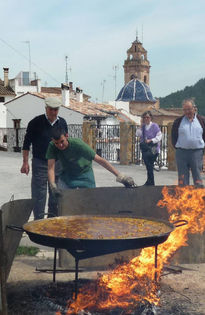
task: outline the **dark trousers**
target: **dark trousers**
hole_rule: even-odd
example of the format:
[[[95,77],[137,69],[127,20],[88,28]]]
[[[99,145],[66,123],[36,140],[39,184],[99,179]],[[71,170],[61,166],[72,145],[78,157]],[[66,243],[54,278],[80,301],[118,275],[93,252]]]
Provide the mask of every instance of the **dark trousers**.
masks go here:
[[[154,162],[156,161],[158,154],[158,153],[154,155],[151,155],[150,152],[145,151],[147,152],[142,152],[142,157],[144,161],[146,167],[147,173],[147,180],[145,184],[146,185],[155,185],[154,178]]]
[[[181,186],[185,186],[190,184],[190,169],[192,174],[194,185],[199,186],[199,187],[204,185],[203,184],[201,174],[202,169],[203,165],[203,149],[187,149],[177,148],[176,151],[176,158],[178,173],[178,184]]]
[[[45,208],[47,196],[47,188],[48,190],[49,195],[48,204],[48,213],[52,213],[54,215],[47,215],[50,216],[56,216],[58,213],[57,201],[55,197],[53,195],[48,184],[48,162],[44,160],[33,158],[32,161],[32,176],[31,187],[32,199],[34,204],[33,208],[34,216],[34,220],[40,219],[44,218]]]

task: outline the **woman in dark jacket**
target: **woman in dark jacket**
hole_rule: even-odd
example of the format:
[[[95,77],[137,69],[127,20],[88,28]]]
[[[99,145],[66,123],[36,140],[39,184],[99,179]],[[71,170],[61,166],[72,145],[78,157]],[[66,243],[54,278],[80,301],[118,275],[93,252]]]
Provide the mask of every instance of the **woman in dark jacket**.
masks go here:
[[[153,167],[154,169],[154,163],[156,160],[160,150],[160,142],[162,138],[162,134],[158,124],[152,122],[153,117],[150,111],[147,111],[142,114],[142,121],[141,128],[137,130],[137,134],[140,138],[140,146],[142,153],[142,157],[144,161],[147,171],[147,179],[144,185],[155,185]]]

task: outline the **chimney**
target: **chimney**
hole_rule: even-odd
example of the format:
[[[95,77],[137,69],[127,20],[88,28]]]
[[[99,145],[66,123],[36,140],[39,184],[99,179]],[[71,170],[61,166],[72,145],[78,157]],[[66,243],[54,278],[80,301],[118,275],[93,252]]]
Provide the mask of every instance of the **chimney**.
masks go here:
[[[37,92],[40,93],[41,91],[41,80],[39,79],[37,79]]]
[[[81,90],[81,89],[77,87],[76,90],[76,100],[79,102],[83,102],[83,90]]]
[[[69,98],[69,86],[64,84],[61,84],[61,85],[62,101],[64,106],[69,107],[70,103]]]
[[[8,77],[9,68],[3,68],[4,72],[4,87],[8,87],[9,86],[9,82]]]
[[[70,93],[73,89],[73,82],[69,82],[69,85]]]

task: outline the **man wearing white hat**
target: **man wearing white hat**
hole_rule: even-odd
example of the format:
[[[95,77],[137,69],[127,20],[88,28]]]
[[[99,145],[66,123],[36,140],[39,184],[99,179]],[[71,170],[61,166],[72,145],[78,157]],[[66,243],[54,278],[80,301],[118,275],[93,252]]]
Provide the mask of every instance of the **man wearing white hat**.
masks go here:
[[[32,152],[33,156],[32,161],[32,178],[31,187],[32,197],[34,204],[33,210],[34,214],[34,219],[40,219],[44,217],[45,208],[47,193],[47,188],[49,189],[48,212],[57,215],[57,202],[55,197],[52,193],[48,184],[48,169],[46,157],[45,158],[48,145],[51,140],[51,137],[53,128],[57,126],[64,129],[66,132],[68,131],[66,122],[63,118],[58,116],[59,109],[62,104],[59,98],[49,97],[45,99],[45,107],[46,113],[41,115],[37,116],[28,123],[23,145],[23,164],[21,168],[21,173],[28,175],[30,168],[28,160],[29,160],[29,150],[32,143]]]

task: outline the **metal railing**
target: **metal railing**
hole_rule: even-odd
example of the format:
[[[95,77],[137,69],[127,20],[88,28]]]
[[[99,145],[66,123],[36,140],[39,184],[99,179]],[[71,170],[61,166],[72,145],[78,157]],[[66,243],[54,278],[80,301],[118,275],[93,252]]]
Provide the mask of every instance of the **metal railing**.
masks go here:
[[[106,160],[116,162],[120,160],[120,126],[118,125],[102,125],[98,128],[96,128],[96,153],[100,156],[106,159]]]
[[[69,124],[68,127],[68,133],[69,137],[74,138],[81,138],[82,140],[82,124]]]
[[[120,125],[102,125],[98,128],[96,127],[95,137],[96,143],[96,153],[104,158],[109,161],[114,162],[120,162]],[[19,152],[23,146],[23,142],[26,131],[26,128],[15,129],[13,128],[0,128],[0,147],[5,148],[9,151],[14,151]],[[167,126],[160,126],[162,132],[162,136],[160,152],[159,156],[157,160],[157,164],[161,167],[163,166],[168,167],[167,155],[167,151],[168,149],[167,145],[168,133],[167,135],[168,130]],[[132,163],[137,164],[143,164],[139,143],[140,142],[138,137],[136,137],[136,126],[132,125],[132,140],[133,138],[132,147],[132,155],[131,159]],[[68,133],[70,137],[75,138],[82,138],[82,124],[72,124],[68,126]]]
[[[23,146],[23,143],[26,131],[26,128],[17,128],[19,129],[11,128],[0,128],[0,148],[5,149],[8,151],[20,152]],[[74,124],[72,125],[68,125],[68,133],[70,137],[75,138],[82,138],[82,124]]]
[[[162,139],[160,143],[160,152],[156,162],[156,164],[159,168],[164,167],[168,167],[168,160],[167,156],[168,146],[168,140],[167,142],[168,136],[168,127],[166,126],[160,126],[160,127],[162,134]],[[132,157],[132,163],[139,164],[137,165],[143,164],[142,155],[140,149],[140,141],[139,137],[135,137],[135,126],[133,126],[133,135],[132,140],[133,138],[133,143],[132,148],[133,146]]]

